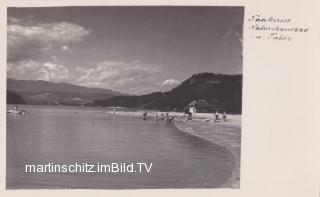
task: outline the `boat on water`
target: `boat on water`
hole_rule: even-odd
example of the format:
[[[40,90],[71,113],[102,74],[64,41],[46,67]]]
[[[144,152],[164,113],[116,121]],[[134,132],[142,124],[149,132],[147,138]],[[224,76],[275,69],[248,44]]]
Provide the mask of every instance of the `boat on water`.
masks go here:
[[[7,109],[7,113],[18,114],[23,115],[27,112],[25,110],[11,109]]]

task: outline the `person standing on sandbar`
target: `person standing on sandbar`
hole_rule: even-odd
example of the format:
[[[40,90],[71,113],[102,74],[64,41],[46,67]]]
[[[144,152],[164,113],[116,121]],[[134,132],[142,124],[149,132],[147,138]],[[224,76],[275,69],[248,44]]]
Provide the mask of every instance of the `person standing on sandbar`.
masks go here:
[[[215,122],[218,122],[219,120],[219,115],[218,110],[216,110],[215,115]]]
[[[223,113],[223,119],[225,123],[226,121],[226,115],[227,117],[226,112],[225,110]]]

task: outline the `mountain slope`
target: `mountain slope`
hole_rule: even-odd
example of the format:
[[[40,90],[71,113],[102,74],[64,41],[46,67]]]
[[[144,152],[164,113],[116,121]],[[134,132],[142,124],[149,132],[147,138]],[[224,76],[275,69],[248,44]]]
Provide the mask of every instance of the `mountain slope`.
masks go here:
[[[105,89],[97,88],[91,88],[80,86],[64,83],[56,83],[39,80],[38,81],[28,80],[23,80],[7,79],[7,90],[17,92],[23,97],[27,104],[39,104],[52,105],[57,104],[74,105],[78,105],[93,101],[93,100],[98,99],[113,98],[111,97],[122,95],[121,93]]]
[[[7,104],[25,104],[25,102],[22,96],[13,91],[7,91]]]
[[[137,96],[117,96],[109,99],[97,100],[90,104],[96,106],[119,106],[133,108],[168,110],[172,110],[174,109],[181,110],[191,102],[195,100],[205,99],[209,104],[223,105],[228,112],[241,113],[242,93],[242,75],[226,75],[210,73],[200,73],[194,75],[180,84],[180,85],[170,91],[162,93],[161,92],[157,92],[145,95]]]

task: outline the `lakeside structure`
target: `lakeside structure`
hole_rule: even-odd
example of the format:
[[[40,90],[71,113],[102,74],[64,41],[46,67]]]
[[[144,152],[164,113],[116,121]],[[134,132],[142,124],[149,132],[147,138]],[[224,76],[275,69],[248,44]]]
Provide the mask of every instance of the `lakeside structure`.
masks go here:
[[[202,99],[204,100],[198,100],[192,101],[189,105],[188,103],[188,107],[192,107],[195,108],[197,113],[205,113],[219,111],[221,112],[225,110],[225,108],[221,105],[217,105],[209,104],[206,100]]]

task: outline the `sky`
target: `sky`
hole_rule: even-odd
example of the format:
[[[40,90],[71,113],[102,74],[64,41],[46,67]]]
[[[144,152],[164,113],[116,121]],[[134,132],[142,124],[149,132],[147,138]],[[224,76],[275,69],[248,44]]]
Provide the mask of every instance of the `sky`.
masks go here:
[[[82,86],[103,88],[137,95],[170,90],[194,74],[204,72],[231,74],[242,74],[242,51],[243,7],[183,7],[175,6],[167,7],[163,6],[153,7],[127,7],[107,6],[105,7],[61,7],[39,8],[8,8],[7,49],[7,78],[30,80],[40,80],[69,83]]]

